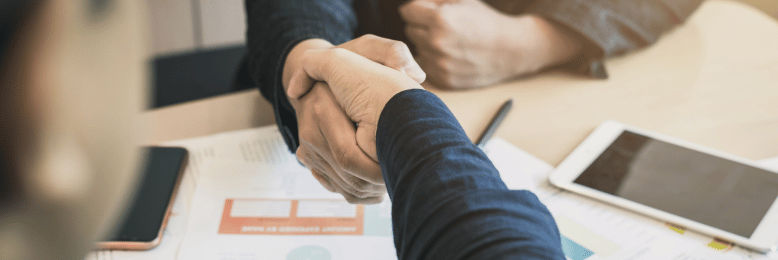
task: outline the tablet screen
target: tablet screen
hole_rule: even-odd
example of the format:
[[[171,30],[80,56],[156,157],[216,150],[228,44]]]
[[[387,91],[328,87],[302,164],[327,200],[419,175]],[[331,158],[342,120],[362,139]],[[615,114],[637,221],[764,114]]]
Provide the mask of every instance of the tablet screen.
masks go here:
[[[601,191],[736,234],[746,237],[751,236],[764,216],[778,196],[778,174],[693,150],[628,131],[624,132],[573,182]]]

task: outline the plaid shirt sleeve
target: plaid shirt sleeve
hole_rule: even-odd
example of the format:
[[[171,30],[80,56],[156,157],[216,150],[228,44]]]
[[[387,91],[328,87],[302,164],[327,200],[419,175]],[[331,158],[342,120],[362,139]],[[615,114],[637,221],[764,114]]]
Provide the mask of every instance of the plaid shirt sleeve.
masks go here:
[[[585,43],[584,52],[566,67],[599,78],[607,78],[602,62],[604,58],[621,55],[649,45],[657,41],[661,35],[682,23],[699,7],[703,0],[537,0],[525,12],[537,14],[564,28],[578,34]]]
[[[248,52],[246,62],[250,75],[262,94],[274,107],[276,121],[280,131],[290,150],[294,153],[299,145],[297,121],[295,112],[285,95],[282,84],[282,76],[285,60],[288,54],[295,45],[303,40],[317,38],[326,40],[336,45],[352,39],[357,26],[357,20],[353,7],[353,0],[245,0],[245,7],[247,18],[247,42]]]

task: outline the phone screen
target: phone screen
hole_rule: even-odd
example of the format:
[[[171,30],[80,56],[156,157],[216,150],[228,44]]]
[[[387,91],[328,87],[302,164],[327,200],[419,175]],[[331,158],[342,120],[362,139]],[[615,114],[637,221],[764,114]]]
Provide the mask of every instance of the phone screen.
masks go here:
[[[768,171],[658,140],[625,130],[574,182],[578,184],[623,198],[745,237],[750,237],[778,196],[778,174]]]
[[[144,159],[143,173],[138,183],[138,187],[124,216],[125,218],[116,231],[104,241],[150,242],[156,239],[162,226],[168,206],[172,199],[172,194],[176,187],[178,178],[186,158],[187,152],[184,148],[152,147],[154,148],[144,148]]]

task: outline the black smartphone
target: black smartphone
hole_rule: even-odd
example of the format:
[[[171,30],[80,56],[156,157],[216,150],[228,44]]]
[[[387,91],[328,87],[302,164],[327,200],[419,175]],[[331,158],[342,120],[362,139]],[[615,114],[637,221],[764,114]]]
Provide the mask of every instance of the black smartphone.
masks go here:
[[[187,149],[175,147],[144,147],[142,174],[138,182],[137,188],[129,203],[128,208],[115,231],[103,241],[98,242],[98,249],[145,250],[153,248],[159,244],[170,214],[173,203],[188,157]]]

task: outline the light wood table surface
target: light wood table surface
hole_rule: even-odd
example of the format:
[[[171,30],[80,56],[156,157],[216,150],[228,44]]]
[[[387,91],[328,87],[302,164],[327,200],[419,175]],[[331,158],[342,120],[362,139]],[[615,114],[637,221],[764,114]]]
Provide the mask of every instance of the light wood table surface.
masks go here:
[[[470,137],[476,139],[504,100],[515,98],[514,108],[496,135],[553,165],[557,165],[603,120],[614,120],[683,139],[751,159],[760,159],[778,156],[778,22],[753,8],[738,2],[726,1],[707,1],[683,26],[668,34],[653,47],[605,62],[610,78],[606,80],[595,80],[579,76],[550,72],[484,89],[461,91],[445,91],[428,88],[440,96],[457,117]],[[272,108],[259,95],[258,91],[252,90],[146,112],[144,116],[151,127],[146,143],[194,137],[270,124],[274,123]]]

